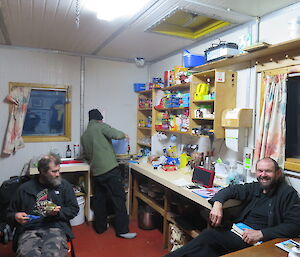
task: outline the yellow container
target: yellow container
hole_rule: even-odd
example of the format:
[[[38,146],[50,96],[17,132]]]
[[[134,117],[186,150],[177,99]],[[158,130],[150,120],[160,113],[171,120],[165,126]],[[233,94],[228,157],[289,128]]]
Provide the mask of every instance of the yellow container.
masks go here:
[[[209,85],[205,83],[199,83],[196,88],[196,92],[194,94],[194,100],[197,101],[201,100],[205,100],[205,95],[208,95],[209,89]]]

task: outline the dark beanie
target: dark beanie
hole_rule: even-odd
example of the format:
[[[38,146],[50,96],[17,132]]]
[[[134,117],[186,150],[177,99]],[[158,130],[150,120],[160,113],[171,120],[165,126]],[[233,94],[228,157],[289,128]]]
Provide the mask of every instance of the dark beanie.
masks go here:
[[[92,120],[102,120],[103,118],[103,117],[99,110],[97,109],[93,109],[89,111],[89,121]]]

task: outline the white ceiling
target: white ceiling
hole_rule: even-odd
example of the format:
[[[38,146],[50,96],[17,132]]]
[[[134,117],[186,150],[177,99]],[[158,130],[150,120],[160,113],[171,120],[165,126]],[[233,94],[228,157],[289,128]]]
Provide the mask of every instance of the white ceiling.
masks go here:
[[[177,50],[187,47],[192,44],[193,40],[185,39],[148,32],[148,29],[176,8],[182,8],[231,21],[237,24],[241,24],[263,15],[300,1],[282,0],[169,0],[153,0],[141,11],[133,17],[109,22],[98,20],[95,13],[86,10],[82,8],[80,14],[80,24],[78,28],[75,21],[76,14],[75,9],[77,0],[1,0],[0,17],[0,44],[25,47],[47,49],[63,51],[86,55],[95,55],[112,59],[127,61],[132,61],[136,57],[144,57],[146,61],[155,61]]]

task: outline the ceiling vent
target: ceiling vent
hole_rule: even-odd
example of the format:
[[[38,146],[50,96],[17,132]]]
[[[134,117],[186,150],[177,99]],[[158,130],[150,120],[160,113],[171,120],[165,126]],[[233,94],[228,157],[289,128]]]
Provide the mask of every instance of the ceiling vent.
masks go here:
[[[149,28],[148,31],[185,38],[195,40],[199,38],[208,34],[211,34],[220,30],[228,26],[232,25],[232,23],[218,19],[209,17],[186,10],[182,9],[177,9],[169,14]]]
[[[249,21],[254,19],[254,17],[241,13],[235,11],[229,8],[218,7],[192,0],[180,0],[177,7],[176,7],[162,15],[156,15],[160,19],[153,22],[151,26],[147,28],[147,31],[180,37],[188,39],[195,40],[226,30],[232,27]]]

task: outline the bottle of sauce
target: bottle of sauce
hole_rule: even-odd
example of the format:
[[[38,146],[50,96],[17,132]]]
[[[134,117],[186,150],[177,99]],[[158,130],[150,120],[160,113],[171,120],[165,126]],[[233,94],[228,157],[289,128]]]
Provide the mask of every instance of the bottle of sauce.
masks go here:
[[[66,156],[66,158],[71,158],[71,152],[70,145],[67,145]]]

